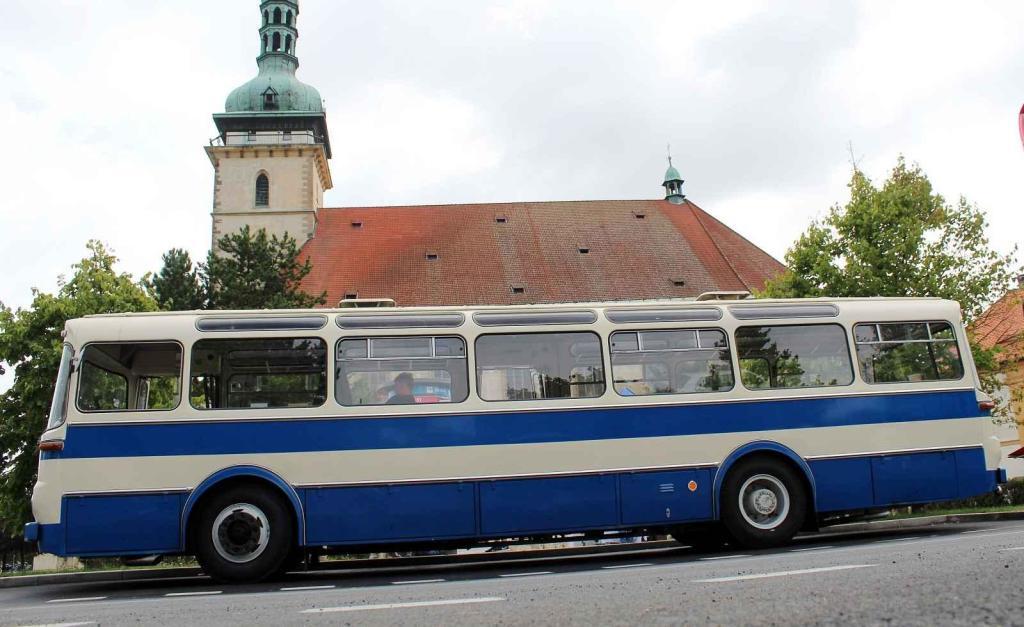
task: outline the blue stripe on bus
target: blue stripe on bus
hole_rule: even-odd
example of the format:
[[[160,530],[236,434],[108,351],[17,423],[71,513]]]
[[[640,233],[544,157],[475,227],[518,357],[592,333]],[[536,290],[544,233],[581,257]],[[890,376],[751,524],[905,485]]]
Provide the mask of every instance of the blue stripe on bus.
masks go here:
[[[420,416],[242,421],[223,420],[218,422],[88,425],[69,425],[62,458],[88,458],[279,453],[498,445],[658,437],[924,421],[976,417],[980,415],[973,390],[895,394],[682,405]]]

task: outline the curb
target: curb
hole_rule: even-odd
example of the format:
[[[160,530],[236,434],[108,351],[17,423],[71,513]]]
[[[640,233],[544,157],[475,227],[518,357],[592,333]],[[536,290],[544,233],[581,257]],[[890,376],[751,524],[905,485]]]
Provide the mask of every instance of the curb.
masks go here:
[[[655,550],[679,547],[678,543],[672,540],[630,544],[598,545],[594,546],[471,554],[459,556],[430,556],[403,558],[384,558],[322,562],[313,571],[356,570],[386,567],[392,568],[439,565],[459,563],[497,562],[532,559],[619,553],[640,550]],[[186,578],[203,576],[201,570],[195,567],[138,569],[33,575],[0,578],[0,589],[61,584],[156,580]],[[1024,511],[1012,511],[929,516],[912,518],[841,524],[827,527],[819,532],[801,535],[808,537],[848,533],[922,528],[939,525],[1012,520],[1024,520]]]
[[[932,526],[946,524],[960,524],[976,522],[1004,521],[1009,520],[1024,520],[1024,511],[1011,511],[1007,512],[994,512],[928,516],[870,522],[863,522],[842,524],[825,527],[819,533],[823,534],[922,528]]]
[[[64,584],[150,580],[192,577],[198,576],[202,573],[199,568],[191,567],[182,568],[132,569],[105,571],[60,573],[8,577],[0,578],[0,589],[21,587]]]

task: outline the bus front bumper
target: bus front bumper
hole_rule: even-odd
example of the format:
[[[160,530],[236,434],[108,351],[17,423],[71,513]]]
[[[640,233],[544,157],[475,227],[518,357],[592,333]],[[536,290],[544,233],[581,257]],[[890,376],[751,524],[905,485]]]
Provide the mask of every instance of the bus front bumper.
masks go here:
[[[55,524],[41,524],[37,522],[30,522],[25,525],[24,532],[24,539],[28,542],[33,542],[37,543],[38,550],[42,553],[54,554],[63,557],[67,557],[64,538],[65,537],[63,525],[59,523]]]
[[[25,541],[30,542],[37,542],[39,539],[39,524],[35,522],[30,522],[25,525],[24,536]]]

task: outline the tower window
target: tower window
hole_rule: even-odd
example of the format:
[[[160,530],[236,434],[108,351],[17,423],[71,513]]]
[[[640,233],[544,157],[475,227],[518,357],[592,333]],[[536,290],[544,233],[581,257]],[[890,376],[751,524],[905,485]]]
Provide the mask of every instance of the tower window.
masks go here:
[[[273,33],[273,52],[280,52],[282,44],[281,34],[278,32]]]
[[[274,13],[274,24],[281,24],[282,20],[282,12],[280,8],[275,8]]]
[[[262,48],[263,53],[266,53],[268,51],[268,47],[269,43],[268,37],[265,33],[262,38],[263,47]]]
[[[269,11],[264,10],[263,15],[263,21],[264,25],[270,24],[269,23],[270,18],[269,14]]]
[[[285,52],[292,55],[292,48],[293,40],[290,34],[286,36],[285,43]]]
[[[274,111],[279,109],[279,105],[278,92],[272,88],[269,88],[263,92],[263,109],[269,111]]]
[[[270,192],[269,185],[269,177],[265,174],[260,174],[256,181],[255,205],[258,207],[268,207],[269,205]]]
[[[286,15],[286,23],[289,27],[293,25],[293,12],[289,10]]]

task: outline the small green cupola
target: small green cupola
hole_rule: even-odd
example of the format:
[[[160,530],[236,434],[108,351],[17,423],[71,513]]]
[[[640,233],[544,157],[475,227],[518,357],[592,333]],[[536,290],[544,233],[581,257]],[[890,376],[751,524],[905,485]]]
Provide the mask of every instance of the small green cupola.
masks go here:
[[[662,184],[666,191],[666,200],[673,204],[682,205],[685,201],[685,196],[682,192],[682,187],[684,182],[678,170],[673,166],[671,154],[668,157],[669,166],[665,174],[664,180]]]
[[[233,91],[227,99],[225,109],[227,113],[265,111],[323,112],[323,104],[319,92],[314,88],[299,81],[296,77],[299,62],[296,52],[298,36],[297,22],[299,13],[298,0],[263,0],[260,4],[261,15],[260,42],[260,54],[257,60],[259,73],[257,77]]]
[[[265,144],[310,142],[324,145],[329,159],[331,152],[323,101],[318,90],[298,80],[296,74],[300,64],[297,55],[299,0],[261,0],[259,4],[260,13],[258,75],[230,93],[226,100],[224,112],[214,115],[222,143],[229,143],[241,134],[245,135],[247,141]]]

